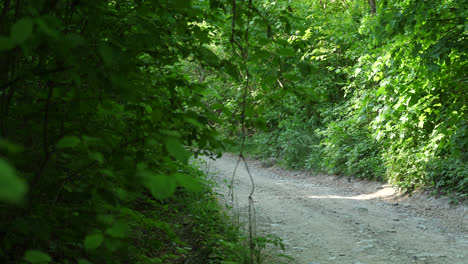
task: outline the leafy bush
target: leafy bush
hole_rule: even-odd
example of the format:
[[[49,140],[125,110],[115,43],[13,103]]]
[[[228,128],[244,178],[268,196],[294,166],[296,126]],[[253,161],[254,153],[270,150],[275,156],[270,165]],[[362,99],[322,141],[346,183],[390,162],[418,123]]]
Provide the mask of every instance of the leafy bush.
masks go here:
[[[347,119],[337,123],[332,123],[324,130],[321,133],[324,138],[322,142],[323,146],[322,156],[323,158],[323,167],[327,168],[328,172],[334,174],[343,174],[362,178],[378,180],[383,180],[385,168],[384,163],[381,157],[381,146],[371,139],[371,134],[364,126],[351,119]]]
[[[143,217],[135,204],[146,203],[149,194],[161,209],[181,189],[190,192],[200,192],[202,179],[187,166],[189,157],[200,152],[210,153],[222,146],[214,127],[218,119],[212,110],[202,102],[207,86],[188,79],[181,62],[189,57],[208,68],[216,66],[219,61],[206,47],[211,41],[208,29],[195,26],[219,11],[209,9],[209,3],[185,1],[2,1],[0,24],[0,193],[0,263],[19,263],[25,261],[33,263],[135,263],[141,256],[135,255],[133,231],[148,228],[147,233],[157,229],[169,237],[167,245],[177,240],[168,222],[160,218],[152,219]],[[158,238],[148,236],[143,245],[158,248]]]
[[[441,193],[454,192],[464,194],[466,195],[468,192],[468,163],[461,160],[452,158],[452,159],[446,158],[448,159],[442,159],[430,160],[427,164],[427,182],[437,191]]]
[[[249,254],[244,235],[240,231],[239,226],[235,226],[221,207],[216,198],[216,194],[212,191],[214,183],[206,180],[202,192],[193,193],[182,189],[178,190],[175,196],[163,202],[155,200],[149,196],[139,200],[137,217],[138,221],[133,236],[135,243],[135,255],[140,263],[179,263],[183,262],[198,263],[214,263],[227,262],[243,264],[249,262]],[[202,178],[207,177],[194,167],[191,172]]]

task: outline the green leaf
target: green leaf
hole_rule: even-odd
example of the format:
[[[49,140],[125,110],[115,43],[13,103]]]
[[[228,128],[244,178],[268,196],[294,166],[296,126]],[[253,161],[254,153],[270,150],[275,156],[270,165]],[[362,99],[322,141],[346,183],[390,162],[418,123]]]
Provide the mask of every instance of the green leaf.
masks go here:
[[[294,49],[290,47],[285,47],[287,48],[281,48],[278,50],[278,54],[282,56],[289,57],[294,56],[296,53]]]
[[[155,174],[149,171],[145,170],[139,173],[143,176],[143,180],[145,187],[149,189],[153,196],[157,199],[164,199],[172,196],[175,191],[176,187],[176,178],[161,174]]]
[[[423,128],[425,121],[425,120],[427,116],[423,114],[423,115],[420,116],[419,119],[418,127]]]
[[[356,77],[357,77],[362,70],[361,68],[356,68],[353,76]]]
[[[285,73],[284,72],[283,77],[287,80],[293,82],[297,82],[301,80],[299,76],[297,74]]]
[[[115,177],[115,175],[112,170],[106,169],[101,169],[97,171],[101,172],[100,173],[106,176],[111,177]]]
[[[302,76],[306,77],[307,76],[311,73],[312,69],[311,65],[308,63],[304,61],[302,61],[298,64],[299,72],[300,72]]]
[[[233,115],[233,113],[228,108],[223,106],[222,110],[223,114],[227,117],[232,117]]]
[[[193,34],[200,42],[201,43],[210,43],[211,41],[211,40],[207,31],[202,31],[199,26],[194,26],[194,28],[192,30]]]
[[[110,252],[113,252],[117,250],[123,246],[123,241],[119,239],[112,239],[110,240],[106,240],[104,244],[105,248]]]
[[[213,9],[219,8],[221,5],[220,0],[209,0],[210,8]]]
[[[177,173],[174,175],[176,179],[179,186],[183,187],[189,191],[195,192],[199,192],[202,191],[202,186],[199,180],[193,176],[191,175],[179,173]]]
[[[78,264],[93,264],[91,262],[85,259],[79,259],[78,262]]]
[[[186,122],[191,124],[195,126],[195,127],[202,128],[200,129],[204,128],[204,125],[197,120],[193,118],[189,117],[184,117],[184,119]]]
[[[13,203],[17,203],[22,200],[27,190],[27,185],[25,181],[17,176],[13,167],[10,166],[7,162],[0,158],[0,201],[5,201]]]
[[[180,141],[174,138],[167,138],[165,143],[167,151],[169,152],[169,154],[178,160],[184,163],[188,161],[189,156],[190,156],[188,152],[183,146],[180,142]]]
[[[106,229],[106,234],[107,234],[112,237],[117,238],[124,238],[128,236],[128,230],[129,232],[128,226],[126,223],[122,222],[117,222],[112,225],[112,227]]]
[[[63,37],[63,43],[66,47],[67,49],[71,49],[84,45],[86,42],[84,38],[80,35],[76,33],[69,33],[64,36]]]
[[[282,46],[286,45],[289,45],[290,43],[289,44],[288,40],[280,38],[276,38],[278,39],[275,39],[275,42],[279,45],[284,45]]]
[[[53,27],[49,25],[52,24],[47,22],[49,21],[45,18],[40,18],[36,20],[37,25],[38,25],[40,30],[47,35],[52,37],[56,38],[59,36],[59,32]]]
[[[255,127],[260,129],[264,131],[267,131],[267,125],[265,119],[260,117],[261,118],[258,118],[254,119],[254,125]]]
[[[235,81],[239,81],[240,79],[240,74],[238,68],[233,64],[231,62],[225,61],[223,67],[225,72],[231,76]]]
[[[50,256],[47,254],[41,251],[37,250],[29,250],[25,252],[24,258],[25,260],[31,263],[48,263],[52,260]]]
[[[163,113],[161,111],[157,110],[156,111],[152,111],[151,116],[152,121],[156,123],[157,122],[158,122],[162,119],[163,115]]]
[[[60,149],[63,148],[73,148],[77,146],[80,142],[80,140],[78,137],[74,136],[66,136],[59,140],[59,141],[56,145],[56,147]]]
[[[20,44],[27,40],[28,38],[32,33],[33,27],[33,23],[31,19],[27,18],[22,18],[24,19],[21,19],[12,26],[11,31],[11,38],[15,43],[16,44]]]
[[[21,146],[20,146],[16,144],[10,142],[6,140],[0,138],[0,149],[4,150],[7,152],[14,153],[18,153],[24,150],[23,149]]]
[[[93,152],[89,153],[90,160],[91,159],[96,161],[100,164],[103,164],[104,162],[104,157],[102,153],[98,152]]]
[[[12,39],[7,37],[1,36],[0,37],[0,51],[10,50],[10,49],[14,48],[15,44]]]
[[[216,103],[211,106],[213,110],[214,109],[224,109],[224,105],[219,103]]]
[[[93,250],[97,248],[102,244],[103,240],[104,239],[102,234],[101,233],[97,233],[93,234],[87,235],[84,241],[84,247],[89,250]]]
[[[429,64],[428,67],[431,72],[439,72],[440,68],[440,66],[436,64]]]
[[[261,50],[254,52],[250,57],[250,59],[255,60],[265,60],[269,59],[272,55],[267,51],[263,50]]]
[[[173,4],[175,8],[180,9],[186,9],[191,7],[191,0],[175,0],[171,1],[168,1]]]
[[[209,49],[205,47],[200,47],[198,50],[198,52],[204,62],[205,62],[210,66],[215,67],[219,66],[220,62],[220,61],[216,54],[215,54]]]
[[[111,47],[106,43],[102,43],[99,47],[99,52],[101,56],[101,57],[106,65],[112,65],[114,61],[114,57],[115,57],[114,53]]]

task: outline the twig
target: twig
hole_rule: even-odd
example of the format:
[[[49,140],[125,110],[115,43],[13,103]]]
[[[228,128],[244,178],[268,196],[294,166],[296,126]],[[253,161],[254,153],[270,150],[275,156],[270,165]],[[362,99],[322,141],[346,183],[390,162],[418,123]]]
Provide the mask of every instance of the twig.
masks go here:
[[[231,183],[229,187],[229,191],[228,195],[231,196],[232,201],[234,201],[234,191],[233,193],[234,181],[235,177],[238,166],[241,160],[241,157],[239,156],[238,160],[234,169],[231,180]]]
[[[37,184],[47,163],[48,162],[50,157],[50,153],[48,147],[48,127],[49,113],[50,103],[53,92],[53,86],[51,82],[49,82],[49,87],[47,99],[45,106],[44,114],[43,127],[43,146],[44,158],[40,165],[39,169],[35,175],[33,180],[32,185],[33,186]]]
[[[93,166],[97,164],[97,162],[96,161],[92,161],[86,166],[72,173],[62,181],[62,182],[52,203],[52,205],[55,205],[59,199],[62,192],[63,188],[65,184],[76,176],[88,169],[92,168]]]
[[[233,42],[234,42],[235,28],[236,11],[236,0],[232,0],[232,10],[233,16],[232,16],[231,33],[231,37],[230,41]]]

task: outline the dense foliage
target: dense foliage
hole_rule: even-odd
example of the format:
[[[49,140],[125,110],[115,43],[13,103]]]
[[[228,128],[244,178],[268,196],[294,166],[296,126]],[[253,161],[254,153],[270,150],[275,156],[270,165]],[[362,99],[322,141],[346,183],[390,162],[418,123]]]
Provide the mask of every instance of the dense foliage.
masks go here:
[[[257,128],[250,131],[257,155],[265,158],[276,157],[286,166],[324,171],[329,173],[388,181],[406,190],[425,187],[442,192],[468,193],[467,117],[468,27],[468,6],[465,0],[445,1],[405,0],[386,1],[376,1],[376,13],[369,5],[369,1],[258,1],[255,5],[249,43],[248,71],[251,79],[248,118]],[[237,104],[239,95],[232,89],[237,86],[222,87],[218,77],[212,83],[218,93],[212,98],[214,102],[224,102],[233,113],[239,108]],[[229,47],[217,54],[229,54]],[[259,116],[266,122],[258,121]],[[227,35],[230,29],[224,28]],[[262,128],[265,122],[267,129]]]
[[[468,6],[465,0],[290,1],[165,0],[105,1],[83,0],[2,0],[0,8],[0,262],[5,263],[151,263],[191,261],[201,263],[246,260],[237,242],[238,234],[217,215],[211,191],[202,174],[188,162],[193,155],[219,153],[224,145],[221,134],[232,140],[242,134],[255,145],[260,156],[279,158],[285,165],[371,179],[386,180],[408,190],[427,186],[442,192],[468,193],[467,119],[468,43]]]
[[[192,82],[184,72],[181,61],[189,59],[204,64],[211,63],[208,51],[203,45],[211,42],[208,29],[202,25],[215,17],[217,10],[209,10],[209,3],[202,1],[98,1],[91,0],[35,1],[7,0],[0,4],[0,133],[0,263],[19,263],[23,261],[34,263],[158,263],[172,256],[188,255],[191,246],[198,247],[203,254],[194,259],[206,263],[233,254],[226,245],[219,244],[221,238],[235,242],[237,238],[222,230],[223,226],[208,187],[200,180],[202,176],[187,163],[191,154],[215,152],[221,145],[213,125],[217,118],[202,100],[205,86]],[[183,230],[193,234],[189,244],[178,238],[183,223],[190,225]],[[175,211],[179,215],[177,219],[169,218]],[[184,214],[191,215],[190,219],[181,219]]]

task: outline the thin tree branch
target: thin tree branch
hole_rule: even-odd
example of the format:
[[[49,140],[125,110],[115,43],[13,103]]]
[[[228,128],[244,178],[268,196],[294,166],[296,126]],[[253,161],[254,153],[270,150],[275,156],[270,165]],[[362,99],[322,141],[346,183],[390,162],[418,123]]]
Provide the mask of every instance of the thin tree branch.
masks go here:
[[[50,158],[50,153],[48,143],[48,129],[49,113],[50,103],[53,92],[53,86],[52,81],[48,83],[49,88],[46,102],[44,111],[43,130],[43,146],[44,158],[40,165],[39,169],[35,175],[33,180],[32,185],[33,186],[37,184],[42,174],[44,169]]]
[[[235,27],[236,11],[236,0],[232,0],[232,12],[233,12],[231,28],[231,37],[230,41],[233,42],[235,42],[235,37],[234,39],[235,31]]]

